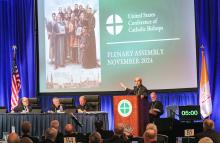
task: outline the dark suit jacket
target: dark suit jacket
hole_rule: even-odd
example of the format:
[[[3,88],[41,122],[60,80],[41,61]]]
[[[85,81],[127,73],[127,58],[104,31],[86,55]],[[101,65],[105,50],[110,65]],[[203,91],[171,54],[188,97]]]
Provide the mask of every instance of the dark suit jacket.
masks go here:
[[[52,140],[47,139],[42,142],[43,143],[56,143],[51,141]]]
[[[128,143],[128,141],[125,141],[123,138],[116,135],[113,135],[112,137],[103,141],[103,143]]]
[[[148,91],[146,87],[142,85],[141,84],[138,88],[138,86],[134,86],[134,89],[132,89],[126,88],[126,90],[129,94],[133,94],[138,96],[143,95],[146,97],[147,97],[147,93]]]
[[[195,138],[196,136],[196,142],[198,142],[201,138],[206,137],[208,137],[212,139],[213,141],[213,143],[220,143],[220,134],[217,132],[213,130],[206,130],[208,131],[204,131],[200,133],[196,134]]]
[[[14,108],[14,112],[21,112],[26,109],[25,108],[23,105],[19,105]],[[30,113],[32,111],[32,107],[29,105],[27,107],[29,110]]]
[[[160,118],[160,117],[164,112],[163,106],[162,102],[158,101],[154,101],[156,102],[150,102],[149,107],[151,108],[149,109],[155,108],[160,110],[162,112],[156,112],[159,113],[155,116],[151,114],[149,114],[150,122],[153,122],[155,118]]]
[[[30,138],[33,142],[34,143],[39,143],[40,142],[38,138],[30,136],[31,135],[23,135],[22,138],[25,137],[26,137]]]
[[[112,131],[100,129],[101,130],[97,130],[95,131],[99,132],[102,138],[102,139],[106,139],[111,138],[114,134],[114,132]]]
[[[64,141],[64,137],[63,133],[59,132],[58,132],[55,142],[58,143],[63,143]]]
[[[50,109],[51,111],[56,112],[58,112],[56,111],[62,109],[64,112],[65,109],[63,105],[61,105],[57,107],[56,108],[53,104]]]
[[[80,105],[78,105],[77,109],[82,109],[80,110],[84,111],[87,110],[85,111],[90,111],[92,109],[92,105],[88,103],[87,102],[84,106]]]

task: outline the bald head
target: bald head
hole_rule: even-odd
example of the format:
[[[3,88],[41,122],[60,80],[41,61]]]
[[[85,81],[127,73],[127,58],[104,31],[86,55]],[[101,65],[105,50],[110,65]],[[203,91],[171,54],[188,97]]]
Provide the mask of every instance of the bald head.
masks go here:
[[[214,130],[214,122],[210,119],[205,119],[203,122],[203,127],[204,131],[210,130]]]
[[[142,79],[140,77],[136,77],[134,81],[136,86],[140,86],[142,83]]]
[[[213,143],[213,140],[211,138],[207,137],[204,137],[200,139],[198,143]]]
[[[147,123],[146,130],[151,129],[155,130],[157,133],[157,126],[155,124],[151,123],[149,123],[148,125]]]
[[[66,124],[65,126],[65,130],[66,134],[70,134],[73,133],[74,129],[73,125],[71,124]]]
[[[59,130],[59,121],[57,120],[52,120],[50,124],[50,127],[54,128],[58,130]]]
[[[92,133],[89,137],[89,143],[101,143],[102,139],[100,134],[101,133],[96,132]]]
[[[19,136],[15,133],[10,133],[7,140],[8,143],[20,143],[20,140]]]
[[[122,123],[118,123],[115,127],[114,131],[115,135],[122,135],[124,132],[124,127]]]
[[[157,140],[157,134],[156,130],[152,129],[148,129],[144,132],[144,136],[142,137],[144,137],[144,141],[145,143],[152,142]]]

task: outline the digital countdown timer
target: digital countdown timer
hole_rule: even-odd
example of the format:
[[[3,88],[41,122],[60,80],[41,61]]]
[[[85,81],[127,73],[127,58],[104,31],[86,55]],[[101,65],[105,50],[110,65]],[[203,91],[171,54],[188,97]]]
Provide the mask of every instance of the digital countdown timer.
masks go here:
[[[189,121],[200,120],[201,118],[200,110],[200,106],[179,106],[179,116],[180,120],[185,121]]]

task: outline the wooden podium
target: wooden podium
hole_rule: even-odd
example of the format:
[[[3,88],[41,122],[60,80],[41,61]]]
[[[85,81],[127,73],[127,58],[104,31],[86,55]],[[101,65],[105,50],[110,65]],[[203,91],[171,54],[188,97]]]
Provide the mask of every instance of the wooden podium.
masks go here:
[[[148,102],[146,98],[141,99],[141,97],[139,96],[134,95],[131,95],[127,96],[115,96],[113,97],[114,111],[114,125],[116,125],[118,123],[122,123],[127,126],[129,126],[133,129],[132,134],[135,136],[142,136],[145,130],[147,124],[149,120],[148,109]]]

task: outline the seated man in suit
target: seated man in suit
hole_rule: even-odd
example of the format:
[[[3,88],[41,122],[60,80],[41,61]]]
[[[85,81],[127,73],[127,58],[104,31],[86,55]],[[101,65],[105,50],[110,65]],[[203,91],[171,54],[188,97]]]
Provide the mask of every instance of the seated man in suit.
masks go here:
[[[139,96],[141,96],[142,99],[147,97],[147,92],[148,92],[147,88],[143,85],[142,84],[142,79],[140,77],[136,77],[134,81],[135,83],[134,89],[130,89],[126,87],[123,83],[120,83],[121,87],[125,89],[125,91],[129,93],[129,94],[133,94]]]
[[[42,143],[57,143],[55,141],[57,136],[57,132],[58,132],[56,129],[51,127],[52,128],[48,128],[45,133],[45,141]]]
[[[114,135],[110,138],[103,141],[103,143],[128,143],[129,141],[128,142],[128,138],[124,133],[124,127],[122,123],[118,123],[120,124],[117,124],[114,130]]]
[[[27,121],[24,121],[21,126],[21,127],[23,134],[21,138],[21,139],[27,137],[31,139],[33,143],[39,143],[39,139],[35,137],[30,136],[31,128],[31,123]]]
[[[107,130],[103,130],[103,121],[99,120],[95,121],[95,126],[96,132],[98,132],[104,140],[105,139],[112,137],[114,134],[114,133],[115,132]]]
[[[27,113],[32,111],[32,107],[29,105],[29,101],[28,98],[25,97],[21,98],[21,99],[18,105],[18,107],[17,105],[14,109],[14,112],[22,112]]]
[[[51,111],[56,113],[63,112],[64,112],[64,106],[60,104],[60,99],[56,97],[55,96],[52,100],[52,104],[50,109],[49,112],[51,112]]]
[[[15,133],[10,133],[7,139],[7,143],[20,143],[20,137]]]
[[[89,143],[102,143],[102,139],[100,134],[97,132],[92,133],[89,137]]]
[[[152,128],[147,128],[149,129],[145,129],[147,130],[145,131],[143,136],[144,138],[144,143],[157,143],[157,131]]]
[[[163,107],[163,106],[162,102],[161,102],[157,100],[157,96],[156,92],[151,92],[150,97],[151,97],[151,101],[149,107],[150,105],[149,114],[149,118],[151,123],[154,122],[155,119],[160,118],[160,117],[163,113],[164,112]]]
[[[64,143],[72,142],[76,142],[77,141],[76,136],[77,138],[77,133],[74,132],[74,126],[71,124],[66,124],[64,129],[65,131],[64,139]]]
[[[64,137],[63,133],[59,131],[59,125],[60,125],[58,120],[52,120],[50,123],[50,127],[56,129],[57,131],[57,137],[56,135],[55,143],[64,143]]]
[[[77,108],[77,112],[80,113],[86,112],[91,110],[91,105],[87,103],[85,96],[80,96],[79,101],[79,106]]]
[[[210,119],[205,119],[203,123],[203,132],[196,134],[196,142],[198,142],[201,138],[206,137],[208,137],[212,139],[214,143],[220,143],[220,134],[214,130],[214,122]]]

